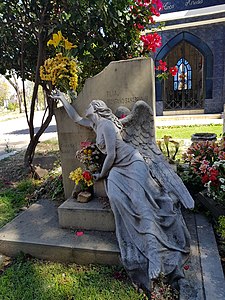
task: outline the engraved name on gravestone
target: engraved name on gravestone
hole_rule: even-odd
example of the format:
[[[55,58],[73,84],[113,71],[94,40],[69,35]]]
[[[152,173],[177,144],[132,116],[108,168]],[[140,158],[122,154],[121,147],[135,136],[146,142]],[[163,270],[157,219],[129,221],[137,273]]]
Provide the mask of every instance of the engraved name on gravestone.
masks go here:
[[[152,108],[154,112],[155,105],[155,96],[154,63],[151,58],[137,58],[128,60],[112,62],[100,73],[86,81],[83,89],[73,105],[81,116],[84,116],[85,110],[93,99],[102,99],[111,108],[114,113],[119,106],[125,106],[130,109],[132,109],[134,103],[140,100],[147,102]],[[70,197],[74,186],[74,184],[69,178],[69,173],[77,167],[81,165],[79,161],[75,158],[76,151],[80,149],[80,142],[88,140],[88,141],[95,140],[95,136],[92,131],[73,122],[67,115],[63,107],[59,107],[55,112],[56,117],[59,143],[62,166],[63,182],[65,194],[66,198]]]

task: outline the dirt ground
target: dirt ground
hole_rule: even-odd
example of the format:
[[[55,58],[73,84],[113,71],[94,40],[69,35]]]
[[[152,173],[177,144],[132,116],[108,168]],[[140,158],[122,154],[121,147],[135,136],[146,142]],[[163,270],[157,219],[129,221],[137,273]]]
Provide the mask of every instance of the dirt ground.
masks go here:
[[[15,183],[23,179],[27,178],[28,175],[27,174],[25,171],[24,166],[24,157],[25,151],[22,151],[6,159],[0,161],[0,180],[2,180],[4,182]]]

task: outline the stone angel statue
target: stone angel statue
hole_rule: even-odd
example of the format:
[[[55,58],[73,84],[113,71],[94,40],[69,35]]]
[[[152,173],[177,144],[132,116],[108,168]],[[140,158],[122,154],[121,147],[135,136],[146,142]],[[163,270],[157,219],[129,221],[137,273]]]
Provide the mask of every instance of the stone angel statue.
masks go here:
[[[57,91],[52,94],[53,98],[61,101],[68,114],[76,123],[93,128],[96,134],[96,143],[100,151],[106,155],[100,174],[93,174],[95,180],[105,177],[105,187],[115,219],[117,240],[120,250],[122,263],[135,286],[145,290],[150,295],[152,283],[162,272],[166,275],[170,283],[177,282],[184,277],[183,266],[188,256],[190,239],[189,233],[180,210],[180,202],[187,208],[193,208],[194,202],[180,179],[170,167],[155,144],[153,115],[150,107],[143,100],[136,103],[131,113],[123,119],[119,120],[102,100],[93,100],[87,109],[84,118],[78,115],[76,111],[67,101],[62,93]]]

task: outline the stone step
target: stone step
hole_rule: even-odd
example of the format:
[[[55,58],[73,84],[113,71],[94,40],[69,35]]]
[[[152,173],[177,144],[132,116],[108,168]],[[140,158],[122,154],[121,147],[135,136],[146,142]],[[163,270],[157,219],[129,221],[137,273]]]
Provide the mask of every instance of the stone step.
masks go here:
[[[58,207],[59,225],[63,228],[81,229],[103,231],[115,231],[115,226],[114,217],[108,202],[107,204],[105,199],[104,202],[96,198],[92,199],[90,202],[84,203],[80,203],[75,200],[70,198]]]
[[[223,124],[223,121],[222,114],[210,114],[186,115],[182,115],[176,114],[178,115],[172,115],[156,116],[155,121],[156,127],[159,126],[179,126],[196,125],[200,125],[219,124]]]
[[[119,251],[115,235],[113,232],[91,231],[83,230],[83,235],[80,236],[75,233],[80,229],[78,226],[77,230],[64,229],[60,228],[58,220],[57,207],[53,201],[41,200],[34,204],[27,210],[19,215],[12,221],[3,227],[0,231],[0,253],[5,255],[14,257],[21,251],[40,259],[44,259],[52,261],[67,262],[74,262],[78,264],[84,264],[95,263],[112,265],[113,264],[119,264]]]
[[[187,112],[183,111],[179,111],[170,113],[163,112],[163,116],[158,116],[155,118],[160,119],[168,120],[179,119],[185,119],[187,120],[192,119],[196,120],[201,119],[220,119],[222,118],[222,114],[221,113],[215,114],[206,114],[198,112],[194,113],[192,113],[189,111]]]
[[[175,111],[169,110],[164,110],[163,112],[163,116],[168,116],[185,115],[193,115],[204,114],[204,109],[188,109],[184,110],[173,110]]]

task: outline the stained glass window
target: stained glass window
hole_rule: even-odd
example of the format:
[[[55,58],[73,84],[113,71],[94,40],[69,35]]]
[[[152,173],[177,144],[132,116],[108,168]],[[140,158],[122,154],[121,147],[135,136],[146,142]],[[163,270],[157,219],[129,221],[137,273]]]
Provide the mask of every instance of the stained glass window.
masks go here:
[[[178,69],[178,73],[174,77],[174,90],[188,90],[192,89],[192,69],[188,61],[184,58],[180,58],[177,63],[176,65]]]

